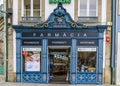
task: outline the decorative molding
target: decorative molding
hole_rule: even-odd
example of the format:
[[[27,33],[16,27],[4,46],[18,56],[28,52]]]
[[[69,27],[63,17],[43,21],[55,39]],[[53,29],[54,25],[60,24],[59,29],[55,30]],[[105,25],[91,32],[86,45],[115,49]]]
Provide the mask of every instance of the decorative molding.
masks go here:
[[[97,75],[96,73],[77,73],[77,82],[81,84],[84,83],[96,83]]]
[[[99,25],[98,24],[97,29],[99,33],[103,33],[104,31],[107,27],[106,25]]]
[[[22,82],[31,82],[35,83],[38,82],[36,83],[41,82],[43,81],[42,78],[43,77],[45,76],[43,76],[44,74],[33,72],[29,73],[25,72],[23,73],[22,74]]]
[[[67,9],[63,8],[62,4],[60,2],[55,10],[54,8],[54,12],[52,12],[47,20],[48,21],[46,21],[42,23],[41,22],[35,25],[36,28],[81,28],[83,25],[84,24],[78,23],[74,21],[73,20],[70,15],[66,10]]]

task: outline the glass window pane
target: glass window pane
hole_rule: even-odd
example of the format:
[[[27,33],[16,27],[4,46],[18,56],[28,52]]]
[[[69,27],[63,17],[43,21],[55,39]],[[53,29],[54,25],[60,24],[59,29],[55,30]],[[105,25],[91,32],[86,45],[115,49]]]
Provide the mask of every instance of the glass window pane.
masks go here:
[[[96,48],[79,48],[78,51],[78,59],[77,70],[80,72],[96,72],[96,57],[97,59],[96,55],[97,57]]]
[[[23,48],[22,54],[23,58],[23,66],[24,64],[23,70],[26,71],[40,71],[40,68],[41,64],[40,66],[41,60],[41,48]]]
[[[96,0],[90,0],[89,9],[89,16],[96,16],[96,11],[97,7]]]
[[[33,13],[34,17],[36,17],[40,16],[40,0],[34,0],[33,4],[34,3],[33,7],[33,11],[34,15]]]
[[[26,16],[30,16],[30,0],[24,0],[24,15]]]
[[[80,16],[87,16],[87,0],[80,0]]]

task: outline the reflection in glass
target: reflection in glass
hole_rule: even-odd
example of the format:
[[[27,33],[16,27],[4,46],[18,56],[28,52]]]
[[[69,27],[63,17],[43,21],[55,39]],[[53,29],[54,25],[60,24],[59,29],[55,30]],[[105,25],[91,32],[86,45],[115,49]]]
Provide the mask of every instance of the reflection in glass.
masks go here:
[[[66,56],[58,54],[53,54],[55,55],[50,55],[50,66],[50,70],[54,71],[54,74],[65,74],[67,71],[68,60],[68,56]],[[54,68],[52,67],[51,67],[53,64]]]
[[[23,61],[24,69],[22,70],[27,71],[40,71],[40,62],[41,58],[40,60],[41,56],[41,48],[23,48],[23,52],[22,53],[23,57]]]
[[[95,72],[96,70],[96,51],[78,51],[78,63],[77,70],[80,72]]]

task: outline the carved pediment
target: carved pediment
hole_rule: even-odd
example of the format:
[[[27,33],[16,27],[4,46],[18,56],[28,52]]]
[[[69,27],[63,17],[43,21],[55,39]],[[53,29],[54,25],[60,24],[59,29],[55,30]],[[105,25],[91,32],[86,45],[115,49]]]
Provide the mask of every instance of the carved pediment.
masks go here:
[[[74,21],[73,20],[70,15],[66,10],[67,9],[63,8],[62,4],[60,2],[55,10],[54,8],[54,10],[50,15],[48,19],[44,22],[43,23],[39,23],[36,25],[35,26],[35,27],[46,28],[76,28],[81,27],[84,25],[79,23],[78,23]]]

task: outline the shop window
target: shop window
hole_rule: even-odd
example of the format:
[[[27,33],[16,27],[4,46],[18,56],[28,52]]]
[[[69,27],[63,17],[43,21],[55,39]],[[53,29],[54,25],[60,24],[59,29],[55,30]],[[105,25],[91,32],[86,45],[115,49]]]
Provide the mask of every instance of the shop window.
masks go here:
[[[97,8],[98,4],[98,1],[96,0],[79,0],[79,3],[78,8],[79,12],[77,13],[79,13],[79,17],[94,17],[98,16],[98,11],[97,13],[98,9],[97,10],[98,6]]]
[[[96,48],[78,48],[78,61],[77,68],[78,72],[96,72],[96,63],[97,55]]]
[[[23,71],[27,72],[28,71],[40,71],[41,67],[41,48],[23,48],[22,54],[23,58]]]

